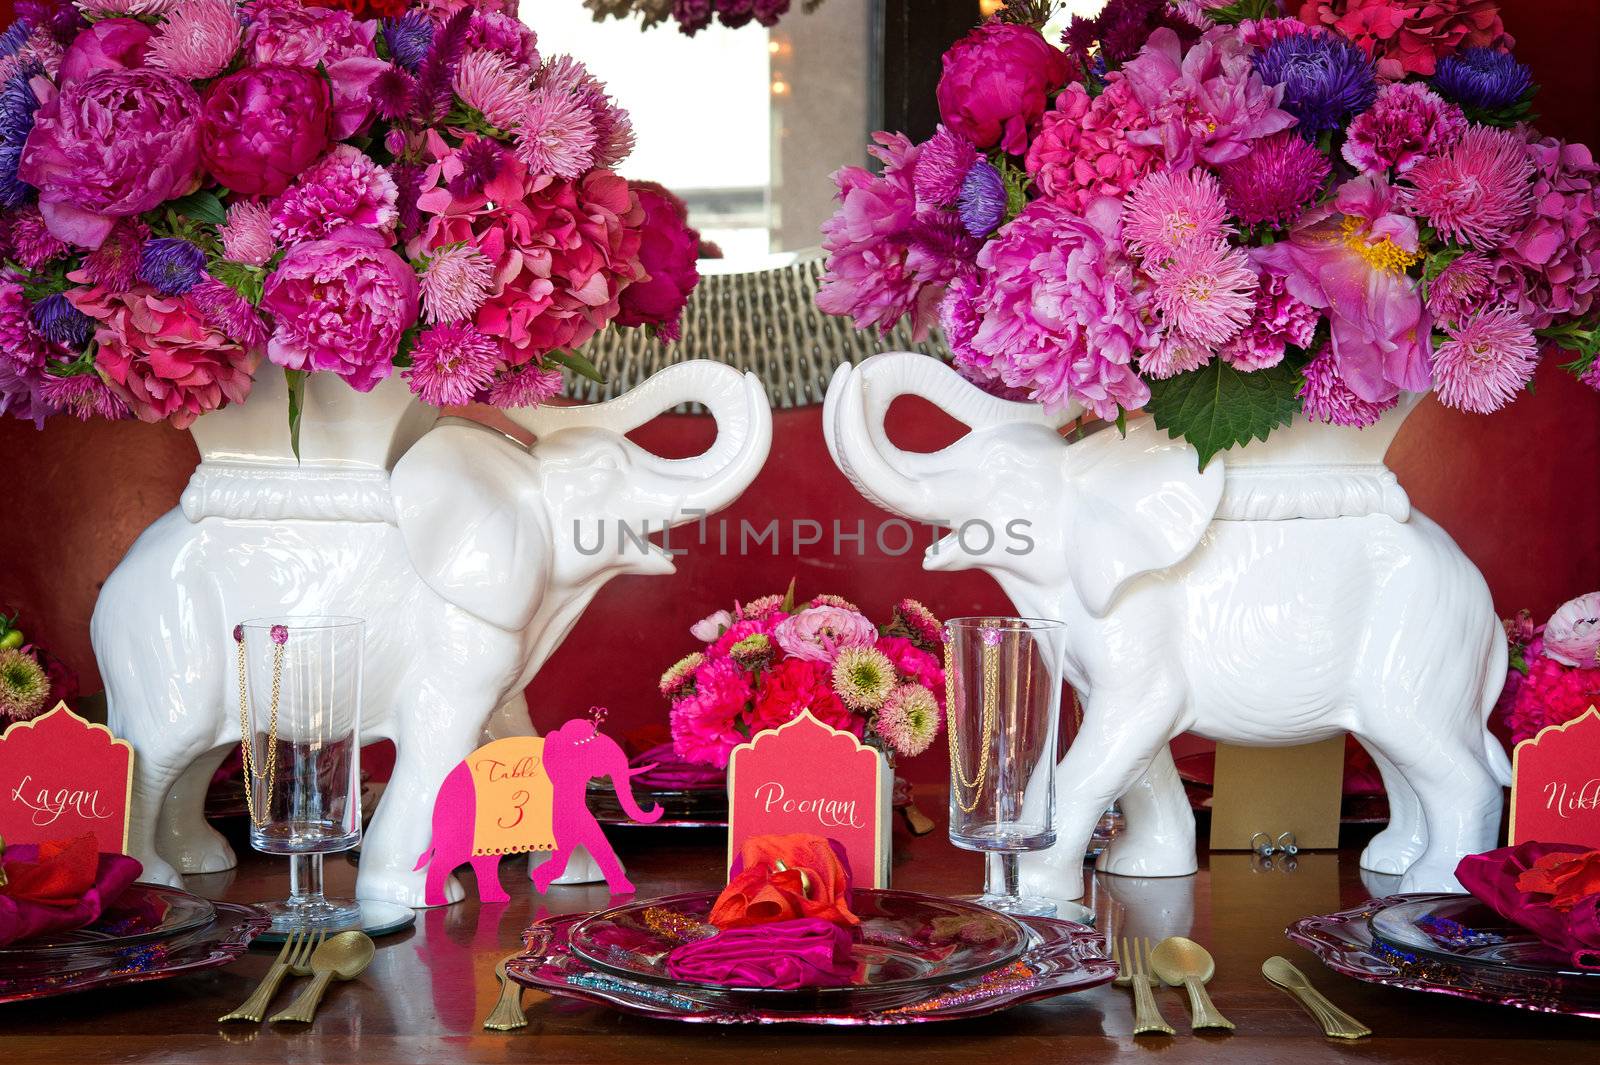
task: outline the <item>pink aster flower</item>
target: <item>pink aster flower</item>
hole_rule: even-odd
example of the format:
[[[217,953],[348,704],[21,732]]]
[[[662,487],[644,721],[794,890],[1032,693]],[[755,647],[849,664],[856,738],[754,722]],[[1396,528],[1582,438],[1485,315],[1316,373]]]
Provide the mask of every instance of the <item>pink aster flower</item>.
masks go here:
[[[1140,354],[1139,367],[1142,373],[1153,379],[1164,380],[1202,367],[1209,363],[1212,356],[1212,349],[1174,329],[1169,331],[1153,346]]]
[[[1533,208],[1525,222],[1512,233],[1496,255],[1497,287],[1515,292],[1518,307],[1536,328],[1546,328],[1559,318],[1588,316],[1600,284],[1600,171],[1587,146],[1546,138],[1531,140],[1527,150],[1535,168],[1532,196]]]
[[[1397,399],[1392,398],[1381,402],[1370,402],[1361,398],[1349,388],[1340,374],[1331,348],[1325,346],[1304,369],[1300,395],[1304,414],[1314,422],[1354,428],[1361,428],[1375,424],[1384,412],[1396,405]]]
[[[1211,245],[1232,232],[1225,222],[1227,211],[1217,179],[1206,171],[1196,169],[1182,172],[1163,170],[1148,175],[1135,185],[1125,202],[1123,218],[1124,239],[1130,249],[1145,259],[1158,262],[1171,259],[1187,246]]]
[[[940,709],[932,691],[921,685],[901,685],[894,690],[879,709],[874,720],[874,728],[898,754],[904,757],[915,757],[928,749],[937,734],[941,718]]]
[[[273,232],[273,220],[270,212],[261,202],[253,200],[238,200],[228,208],[226,222],[217,228],[227,259],[259,267],[269,261],[278,248]]]
[[[1278,107],[1283,88],[1269,87],[1252,71],[1251,51],[1229,26],[1209,31],[1185,52],[1176,32],[1163,26],[1153,32],[1143,51],[1122,69],[1135,96],[1151,118],[1150,129],[1128,133],[1134,143],[1161,147],[1169,165],[1182,170],[1201,162],[1216,166],[1244,157],[1251,141],[1294,126],[1296,118]]]
[[[464,321],[432,326],[421,333],[411,352],[412,365],[401,372],[409,382],[413,392],[428,404],[438,407],[466,404],[492,383],[501,359],[499,343]]]
[[[592,111],[577,97],[540,89],[533,92],[516,125],[515,150],[518,158],[535,174],[546,174],[569,179],[578,177],[593,165],[597,138]]]
[[[468,318],[482,305],[493,284],[493,265],[484,253],[469,245],[454,245],[442,248],[428,257],[420,277],[420,285],[424,319],[431,323],[447,322]]]
[[[1516,132],[1484,126],[1473,126],[1453,145],[1414,164],[1406,175],[1411,187],[1402,190],[1402,202],[1409,214],[1426,219],[1436,230],[1455,241],[1485,250],[1493,249],[1526,218],[1532,204],[1533,161],[1528,157],[1523,138]]]
[[[509,130],[518,126],[532,101],[529,71],[499,52],[478,50],[465,53],[457,67],[452,82],[455,93],[468,106],[482,114],[489,123],[501,129]]]
[[[545,369],[533,362],[496,377],[489,391],[487,401],[493,406],[507,408],[537,406],[561,394],[563,383],[560,371],[552,369]]]
[[[1275,226],[1287,226],[1296,221],[1327,180],[1331,167],[1325,155],[1294,131],[1284,131],[1253,142],[1249,154],[1219,168],[1222,184],[1228,205],[1234,215],[1248,225],[1266,223]]]
[[[38,207],[29,205],[16,211],[10,221],[10,240],[13,254],[17,261],[31,270],[37,269],[67,253],[70,249],[66,243],[51,233]]]
[[[1477,314],[1460,324],[1445,327],[1450,339],[1434,348],[1435,391],[1444,405],[1480,414],[1492,413],[1512,401],[1530,380],[1538,364],[1539,346],[1528,320],[1512,307],[1498,306]]]
[[[1133,141],[1130,135],[1150,129],[1150,118],[1119,71],[1108,75],[1105,91],[1092,99],[1082,84],[1074,82],[1057,96],[1054,109],[1044,113],[1040,130],[1029,146],[1024,165],[1043,196],[1077,212],[1098,196],[1122,196],[1141,178],[1161,165],[1161,149]]]
[[[942,206],[952,206],[956,201],[970,167],[981,157],[971,141],[941,124],[931,138],[921,146],[914,174],[914,187],[919,200]]]
[[[1468,252],[1450,262],[1428,286],[1427,305],[1429,311],[1436,321],[1454,322],[1481,306],[1490,293],[1494,282],[1494,263],[1485,255],[1478,252]]]
[[[1310,348],[1321,316],[1318,311],[1294,296],[1289,290],[1286,279],[1273,271],[1262,270],[1256,292],[1254,312],[1249,322],[1236,337],[1219,349],[1218,356],[1236,369],[1247,372],[1271,367],[1280,363],[1290,345],[1303,349]]]
[[[84,422],[94,419],[118,420],[130,417],[131,413],[126,403],[96,373],[83,373],[59,377],[46,373],[41,378],[39,392],[44,401],[61,413],[66,413]]]
[[[143,245],[150,235],[148,227],[139,219],[125,219],[117,224],[100,247],[83,258],[81,266],[82,280],[92,285],[98,285],[113,291],[126,291],[136,283]]]
[[[387,235],[393,232],[398,218],[396,185],[388,171],[352,145],[338,144],[269,205],[274,237],[285,246],[323,238],[343,226],[356,226]]]
[[[1390,83],[1380,89],[1373,105],[1354,119],[1348,130],[1343,156],[1351,165],[1369,173],[1392,168],[1403,174],[1425,157],[1439,152],[1457,142],[1466,131],[1468,123],[1460,108],[1434,93],[1421,83]]]
[[[1187,242],[1175,250],[1171,263],[1151,272],[1154,304],[1168,328],[1178,332],[1191,342],[1213,347],[1233,339],[1250,319],[1255,307],[1257,278],[1244,251],[1219,238]]]
[[[85,15],[96,19],[119,16],[139,17],[163,15],[175,7],[181,0],[75,0],[75,4]]]
[[[265,348],[269,336],[267,328],[256,309],[233,288],[207,275],[188,292],[189,297],[205,321],[253,352],[259,352]]]
[[[165,69],[177,77],[192,80],[209,79],[227,69],[239,48],[242,30],[234,4],[228,0],[183,0],[167,13],[150,42],[146,63]]]

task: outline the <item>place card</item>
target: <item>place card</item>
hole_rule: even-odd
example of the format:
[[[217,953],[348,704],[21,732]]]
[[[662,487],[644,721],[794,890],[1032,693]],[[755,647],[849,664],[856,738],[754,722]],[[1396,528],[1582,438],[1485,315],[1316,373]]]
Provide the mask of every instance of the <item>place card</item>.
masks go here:
[[[61,703],[40,717],[11,725],[0,738],[0,837],[8,844],[33,844],[93,834],[101,852],[127,853],[133,754],[130,742],[116,738],[106,726],[88,722]]]
[[[1600,849],[1600,709],[1593,707],[1568,723],[1543,728],[1537,735],[1517,745],[1514,751],[1509,842],[1513,846],[1526,842],[1560,843]]]
[[[881,753],[861,743],[855,736],[822,723],[807,710],[794,719],[774,729],[761,731],[733,750],[728,769],[730,819],[728,853],[729,869],[745,840],[753,836],[805,833],[834,839],[843,846],[856,886],[889,887],[889,849],[893,778]]]

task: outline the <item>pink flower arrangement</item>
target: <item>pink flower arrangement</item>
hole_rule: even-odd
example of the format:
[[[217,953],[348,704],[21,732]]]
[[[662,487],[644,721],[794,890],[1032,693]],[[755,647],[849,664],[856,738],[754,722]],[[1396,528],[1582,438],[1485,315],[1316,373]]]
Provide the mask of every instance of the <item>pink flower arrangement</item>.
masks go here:
[[[786,596],[769,596],[713,614],[694,625],[692,635],[707,646],[674,664],[661,678],[660,690],[672,703],[670,721],[675,754],[686,761],[724,768],[733,748],[759,730],[778,727],[808,709],[818,720],[906,757],[922,753],[937,735],[943,708],[942,625],[920,603],[907,599],[896,606],[893,620],[881,629],[838,597],[819,596],[807,605],[795,606],[792,588]]]
[[[9,264],[0,285],[0,412],[41,423],[48,415],[135,417],[187,426],[199,415],[247,398],[255,374],[269,367],[336,374],[363,392],[395,373],[429,404],[533,405],[558,396],[572,351],[612,324],[674,337],[697,276],[699,241],[682,204],[659,185],[628,183],[614,172],[635,141],[631,120],[598,80],[571,56],[544,56],[510,0],[148,0],[29,0],[0,47],[0,248]]]
[[[876,133],[883,172],[841,171],[839,212],[823,227],[828,261],[817,306],[884,332],[905,320],[919,336],[936,317],[958,370],[993,393],[1116,420],[1145,406],[1160,427],[1194,444],[1202,459],[1271,434],[1285,409],[1348,428],[1371,425],[1405,393],[1432,392],[1447,406],[1488,414],[1523,395],[1545,350],[1556,345],[1578,353],[1565,367],[1583,382],[1600,388],[1600,169],[1586,147],[1542,137],[1529,126],[1532,74],[1516,60],[1493,0],[1260,0],[1110,0],[1096,17],[1072,19],[1059,47],[1028,20],[1048,6],[1003,12],[948,52],[937,98],[943,123],[926,143]]]
[[[1514,744],[1535,737],[1543,728],[1568,722],[1600,702],[1600,591],[1575,598],[1562,605],[1543,626],[1534,626],[1527,611],[1505,622],[1511,655],[1506,685],[1496,706],[1495,716],[1510,734]]]

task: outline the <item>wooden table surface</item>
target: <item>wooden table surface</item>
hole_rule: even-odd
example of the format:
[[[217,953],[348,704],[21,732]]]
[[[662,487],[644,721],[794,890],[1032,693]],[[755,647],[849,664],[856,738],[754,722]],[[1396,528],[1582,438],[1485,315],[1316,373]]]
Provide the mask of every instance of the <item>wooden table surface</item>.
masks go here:
[[[1600,1025],[1360,984],[1332,973],[1283,938],[1284,926],[1300,915],[1331,912],[1396,889],[1386,877],[1364,886],[1352,851],[1301,855],[1293,871],[1255,869],[1248,854],[1213,854],[1197,877],[1162,880],[1098,877],[1091,891],[1101,925],[1153,937],[1185,933],[1207,945],[1217,958],[1214,1001],[1237,1025],[1236,1034],[1194,1036],[1187,1031],[1186,1000],[1178,989],[1158,992],[1159,1006],[1180,1035],[1132,1040],[1130,995],[1109,986],[973,1021],[876,1030],[691,1026],[626,1016],[559,998],[528,1005],[529,1027],[505,1034],[479,1027],[498,996],[493,963],[517,947],[520,932],[537,913],[591,910],[607,905],[604,888],[556,887],[543,901],[532,896],[520,858],[500,870],[514,901],[482,908],[474,901],[420,913],[415,929],[381,940],[374,964],[357,984],[334,984],[312,1028],[219,1024],[213,1020],[245,999],[272,959],[272,951],[255,951],[228,967],[162,982],[0,1007],[0,1063],[82,1065],[89,1062],[374,1063],[512,1062],[732,1065],[796,1062],[818,1065],[948,1062],[1008,1065],[1145,1059],[1164,1062],[1416,1061],[1471,1065],[1575,1061],[1593,1054]],[[722,869],[720,833],[617,829],[615,839],[642,897],[717,886]],[[941,829],[916,840],[896,830],[895,886],[944,894],[968,893],[979,887],[981,858],[950,846]],[[1326,1040],[1299,1007],[1258,975],[1261,962],[1274,953],[1289,956],[1333,1000],[1375,1029],[1374,1037],[1351,1045]],[[244,851],[240,869],[189,879],[191,891],[237,901],[257,901],[286,892],[286,864]],[[349,891],[355,882],[352,864],[337,857],[328,862],[329,889]],[[292,995],[288,985],[279,991],[278,1008]]]

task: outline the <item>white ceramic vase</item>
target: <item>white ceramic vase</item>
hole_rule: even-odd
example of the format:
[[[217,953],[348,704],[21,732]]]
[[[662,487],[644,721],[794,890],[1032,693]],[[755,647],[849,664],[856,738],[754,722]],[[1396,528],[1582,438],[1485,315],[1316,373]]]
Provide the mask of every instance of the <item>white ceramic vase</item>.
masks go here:
[[[483,737],[531,732],[521,693],[603,583],[618,573],[667,574],[674,565],[660,549],[639,546],[645,535],[725,507],[755,478],[771,445],[770,409],[759,382],[724,365],[703,361],[678,364],[607,404],[507,412],[538,438],[531,448],[478,423],[444,418],[416,401],[397,376],[362,395],[329,374],[309,377],[300,433],[300,461],[290,449],[285,378],[274,368],[264,368],[247,403],[205,415],[191,427],[203,457],[179,503],[141,535],[103,586],[92,620],[92,639],[108,698],[110,726],[136,749],[130,852],[145,865],[145,879],[176,884],[180,872],[213,872],[235,864],[229,845],[202,820],[203,794],[216,767],[240,737],[232,628],[238,622],[265,615],[346,615],[366,620],[362,739],[391,738],[398,748],[395,772],[364,839],[357,895],[420,907],[433,797],[445,776]],[[662,460],[624,436],[659,413],[685,402],[702,402],[718,421],[718,439],[704,455]],[[446,892],[453,902],[463,893],[453,880]]]
[[[1140,876],[1184,875],[1196,869],[1193,820],[1167,744],[1182,731],[1244,745],[1294,745],[1350,731],[1374,755],[1389,795],[1392,822],[1362,853],[1365,869],[1403,875],[1402,890],[1457,890],[1454,868],[1460,856],[1494,846],[1509,764],[1485,724],[1505,676],[1506,647],[1487,586],[1472,564],[1440,528],[1414,509],[1383,459],[1414,398],[1365,431],[1298,422],[1262,443],[1223,453],[1200,470],[1194,449],[1139,418],[1123,437],[1109,426],[1070,441],[1057,430],[1077,412],[1051,418],[1036,405],[1007,402],[980,392],[938,361],[914,354],[884,354],[836,372],[825,405],[826,436],[835,462],[865,495],[893,513],[955,530],[928,550],[925,569],[981,569],[993,574],[1021,614],[1064,621],[1063,670],[1085,704],[1082,726],[1056,777],[1058,845],[1023,862],[1027,892],[1075,900],[1082,894],[1082,862],[1093,827],[1110,802],[1120,799],[1128,827],[1097,859],[1102,871]],[[906,453],[890,443],[882,427],[890,402],[904,393],[920,394],[972,428],[968,435],[937,454]]]

